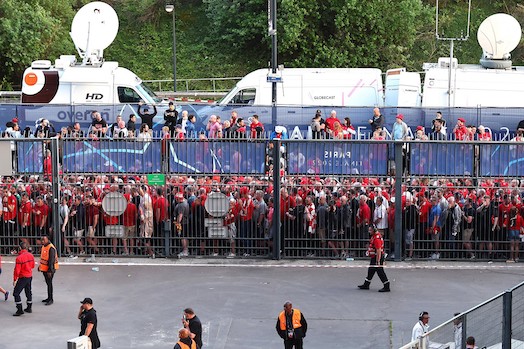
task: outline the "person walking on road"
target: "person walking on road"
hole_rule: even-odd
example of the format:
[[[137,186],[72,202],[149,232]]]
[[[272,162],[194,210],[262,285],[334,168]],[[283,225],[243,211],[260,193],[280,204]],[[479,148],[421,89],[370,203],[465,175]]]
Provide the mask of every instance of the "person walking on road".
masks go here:
[[[89,337],[91,344],[90,348],[95,349],[100,347],[100,342],[97,331],[97,318],[96,311],[93,307],[93,300],[90,298],[86,298],[80,302],[81,304],[78,316],[78,318],[81,322],[81,330],[78,336],[85,336]]]
[[[47,287],[47,298],[41,301],[47,306],[53,304],[53,280],[54,274],[59,268],[56,248],[50,241],[48,236],[44,235],[42,238],[42,244],[39,270],[43,273],[44,277]]]
[[[303,338],[306,337],[307,327],[307,323],[303,315],[299,309],[293,308],[291,302],[286,302],[284,305],[284,310],[279,314],[276,325],[276,330],[279,335],[284,341],[285,349],[303,349]]]
[[[4,294],[4,301],[7,301],[9,296],[9,291],[6,290],[0,286],[0,292]],[[0,255],[0,275],[2,272],[2,259]]]
[[[34,256],[27,250],[28,246],[26,242],[22,241],[19,246],[19,251],[15,263],[15,268],[13,274],[13,284],[15,287],[13,293],[17,310],[13,316],[20,316],[24,314],[24,312],[28,313],[32,313],[32,292],[31,288],[32,278],[32,271],[35,265]],[[23,289],[25,292],[27,303],[27,309],[22,309],[22,301],[20,295]]]
[[[200,319],[197,317],[192,308],[185,308],[184,311],[184,315],[182,321],[184,328],[188,329],[190,338],[195,342],[199,349],[201,349],[203,345],[202,340],[202,325]]]
[[[369,290],[370,283],[375,273],[377,273],[380,279],[383,283],[383,288],[378,291],[381,292],[390,292],[390,284],[384,270],[384,266],[385,256],[383,251],[384,247],[384,241],[380,231],[375,229],[373,226],[370,226],[368,230],[371,237],[367,253],[366,254],[371,258],[370,265],[368,269],[368,275],[363,284],[358,286],[359,289]]]
[[[179,330],[179,339],[177,343],[175,344],[174,349],[197,349],[197,345],[195,341],[190,338],[190,332],[187,328],[183,328]]]

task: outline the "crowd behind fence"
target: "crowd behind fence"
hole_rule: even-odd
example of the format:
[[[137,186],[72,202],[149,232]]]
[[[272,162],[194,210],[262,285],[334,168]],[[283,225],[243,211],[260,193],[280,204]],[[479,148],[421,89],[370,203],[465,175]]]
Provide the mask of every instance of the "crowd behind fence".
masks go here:
[[[524,349],[524,321],[522,316],[524,308],[524,283],[521,283],[472,308],[457,315],[444,323],[439,325],[418,339],[401,347],[400,349],[459,348],[465,348],[467,337],[474,337],[477,348]]]
[[[63,255],[131,255],[177,257],[239,256],[268,258],[364,258],[368,239],[368,226],[374,225],[384,233],[389,259],[470,259],[515,262],[520,260],[520,247],[524,234],[524,181],[520,180],[521,165],[501,176],[500,169],[524,154],[518,145],[513,145],[515,156],[494,156],[493,147],[504,147],[502,143],[465,142],[458,144],[447,142],[338,141],[254,140],[176,141],[172,140],[126,141],[57,138],[36,140],[3,140],[0,144],[12,162],[5,161],[0,194],[2,204],[1,253],[9,253],[24,238],[37,250],[41,233],[51,234]],[[151,183],[147,177],[152,174],[161,175],[161,183]],[[427,166],[413,165],[423,158]],[[123,212],[113,209],[112,204],[121,207]],[[420,148],[425,146],[430,149],[423,154]],[[113,198],[103,204],[106,195]],[[487,165],[491,174],[485,175]]]

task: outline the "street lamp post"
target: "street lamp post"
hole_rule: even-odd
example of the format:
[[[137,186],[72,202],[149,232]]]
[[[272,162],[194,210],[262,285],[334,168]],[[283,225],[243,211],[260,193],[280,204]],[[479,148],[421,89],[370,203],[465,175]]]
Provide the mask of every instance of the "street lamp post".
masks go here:
[[[177,72],[176,67],[177,63],[176,52],[176,36],[175,15],[175,8],[174,3],[172,4],[170,3],[165,5],[165,9],[167,13],[172,13],[172,17],[173,39],[173,74],[174,92],[178,91],[177,90]]]

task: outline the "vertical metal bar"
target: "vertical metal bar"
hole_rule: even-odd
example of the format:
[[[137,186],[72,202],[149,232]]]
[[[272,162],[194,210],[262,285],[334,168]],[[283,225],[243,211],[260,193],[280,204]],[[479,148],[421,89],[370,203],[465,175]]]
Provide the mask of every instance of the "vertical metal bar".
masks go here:
[[[62,233],[60,227],[59,217],[60,201],[61,201],[60,194],[59,169],[59,139],[55,138],[51,138],[51,142],[52,176],[52,181],[53,205],[52,209],[53,231],[53,242],[56,247],[57,252],[59,257],[61,257]]]
[[[272,73],[276,75],[278,63],[277,34],[277,0],[271,0],[270,12],[271,22],[271,26],[272,32],[270,33],[272,40],[272,54],[271,63]],[[276,107],[277,103],[277,85],[276,81],[272,81],[272,124],[277,126],[277,111]]]
[[[172,14],[172,18],[173,26],[172,24],[173,30],[173,72],[174,92],[178,91],[177,90],[177,71],[176,64],[177,66],[176,47],[176,27],[175,22],[176,24],[175,18],[175,14],[176,10],[177,9],[173,8]]]
[[[395,151],[395,208],[395,261],[401,261],[402,253],[403,253],[402,248],[402,204],[402,189],[403,167],[403,153],[402,153],[404,142],[400,141],[395,141],[394,145]]]
[[[502,336],[502,349],[511,349],[512,324],[512,292],[508,289],[503,296],[503,313]]]
[[[274,146],[273,149],[273,205],[274,209],[272,230],[273,228],[273,259],[277,259],[277,260],[281,258],[280,251],[281,248],[280,243],[280,227],[281,223],[280,216],[280,154],[281,140],[271,140]]]
[[[462,323],[462,327],[461,328],[462,332],[461,341],[461,348],[466,348],[467,330],[467,314],[463,314],[461,319]]]

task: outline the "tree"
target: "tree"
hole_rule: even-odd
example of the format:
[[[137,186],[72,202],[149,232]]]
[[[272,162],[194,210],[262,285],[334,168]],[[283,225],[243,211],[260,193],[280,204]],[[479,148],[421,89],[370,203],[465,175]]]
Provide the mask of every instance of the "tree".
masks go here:
[[[57,56],[67,48],[73,49],[65,22],[70,24],[73,14],[69,0],[52,1],[48,0],[35,1],[3,0],[0,3],[0,16],[2,20],[0,24],[0,48],[0,61],[5,62],[0,68],[0,84],[9,88],[9,82],[19,86],[23,70],[30,65],[33,60],[40,59],[49,59]]]

